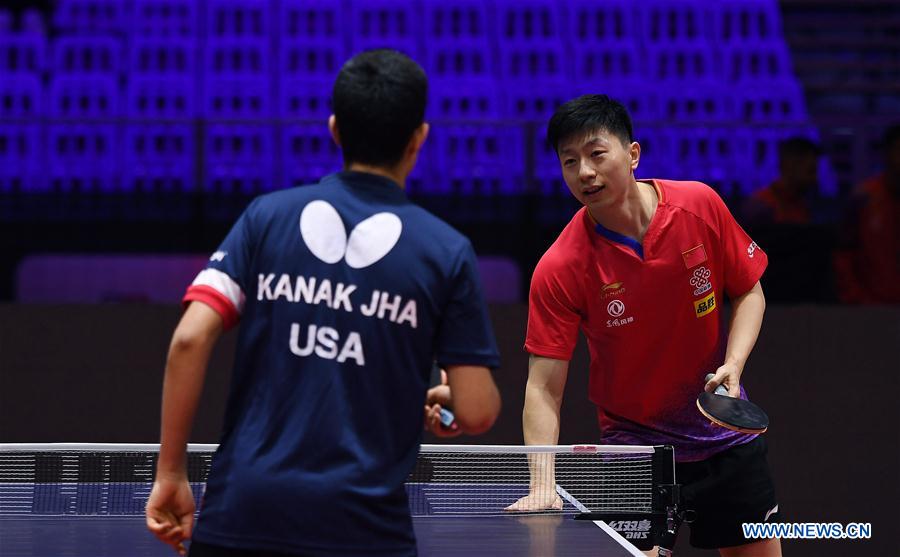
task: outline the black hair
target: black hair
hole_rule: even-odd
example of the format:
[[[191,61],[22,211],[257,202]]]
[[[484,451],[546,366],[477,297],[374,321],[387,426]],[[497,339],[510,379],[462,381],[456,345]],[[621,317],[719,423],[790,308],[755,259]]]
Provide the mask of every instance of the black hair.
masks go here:
[[[598,130],[604,130],[618,138],[626,148],[633,140],[632,121],[627,109],[623,104],[605,95],[584,95],[568,101],[558,107],[549,121],[547,132],[547,141],[557,154],[561,143],[575,136],[589,133]]]
[[[332,106],[337,122],[345,166],[354,162],[378,166],[392,166],[400,161],[413,133],[424,121],[427,91],[427,78],[421,66],[404,54],[389,48],[361,52],[346,62],[340,70],[333,87]]]
[[[808,156],[819,157],[822,153],[821,147],[813,141],[807,138],[799,136],[792,136],[779,142],[778,147],[778,153],[779,161],[792,160]]]

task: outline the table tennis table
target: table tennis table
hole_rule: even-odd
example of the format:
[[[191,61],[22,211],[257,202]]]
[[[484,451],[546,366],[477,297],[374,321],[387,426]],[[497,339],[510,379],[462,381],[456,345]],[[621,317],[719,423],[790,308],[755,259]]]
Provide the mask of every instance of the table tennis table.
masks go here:
[[[176,555],[172,549],[157,540],[146,528],[142,510],[154,475],[156,446],[124,446],[128,452],[120,454],[107,453],[107,447],[85,451],[69,444],[53,451],[0,445],[0,557],[131,557]],[[484,447],[448,446],[424,446],[415,469],[406,484],[419,556],[573,556],[640,557],[644,555],[628,540],[602,520],[575,520],[577,515],[604,503],[600,498],[607,488],[591,484],[571,485],[573,495],[557,484],[558,491],[565,503],[561,512],[513,513],[502,509],[528,493],[528,460],[520,453],[497,465],[497,454],[484,452],[493,463],[475,478],[460,473],[481,456],[468,454],[474,447],[488,452]],[[607,474],[610,467],[626,468],[627,482],[640,481],[640,489],[652,492],[650,480],[641,479],[644,470],[661,459],[651,449],[623,455],[626,460],[609,463],[598,473]],[[189,453],[189,475],[198,504],[215,446],[203,446],[200,453]],[[608,483],[616,501],[622,500],[622,479],[617,472],[602,480],[605,487]],[[564,484],[568,465],[564,454],[557,454],[557,478]],[[577,448],[569,451],[571,457],[581,457]],[[515,451],[515,447],[502,446],[496,450]],[[92,476],[103,481],[88,481]],[[662,461],[672,457],[665,453]],[[587,508],[576,497],[587,502]]]
[[[413,517],[420,557],[487,556],[546,557],[550,556],[643,557],[641,552],[602,522],[574,520],[571,516],[553,515],[511,515],[505,516],[453,517]],[[157,540],[146,528],[143,516],[128,517],[0,518],[0,555],[7,557],[170,557],[176,555],[172,549]]]

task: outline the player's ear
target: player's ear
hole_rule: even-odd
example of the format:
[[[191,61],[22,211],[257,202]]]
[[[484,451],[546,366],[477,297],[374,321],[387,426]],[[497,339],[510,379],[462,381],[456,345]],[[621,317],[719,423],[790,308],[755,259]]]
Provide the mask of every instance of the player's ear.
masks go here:
[[[630,167],[632,172],[636,170],[639,164],[641,152],[641,147],[639,143],[635,141],[630,144],[629,148],[629,152],[631,159]]]
[[[331,136],[333,140],[338,147],[342,147],[341,146],[340,136],[335,115],[331,114],[328,120],[328,128]]]
[[[423,122],[419,127],[415,129],[407,147],[407,154],[417,156],[428,136],[430,129],[428,122]]]

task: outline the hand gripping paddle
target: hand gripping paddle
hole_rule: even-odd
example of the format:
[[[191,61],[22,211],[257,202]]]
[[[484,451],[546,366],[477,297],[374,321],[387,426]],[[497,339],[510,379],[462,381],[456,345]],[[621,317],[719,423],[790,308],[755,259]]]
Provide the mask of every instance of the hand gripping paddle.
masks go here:
[[[440,411],[440,421],[443,426],[449,428],[455,420],[455,416],[451,410],[442,407]],[[433,364],[431,373],[430,382],[431,387],[437,386],[442,384],[441,369],[435,360]]]
[[[696,404],[700,412],[713,423],[731,430],[752,434],[761,434],[767,430],[769,423],[768,416],[760,407],[749,401],[729,396],[727,390],[723,385],[719,385],[713,393],[702,392],[697,399]],[[707,383],[713,378],[715,374],[707,374],[706,379]]]

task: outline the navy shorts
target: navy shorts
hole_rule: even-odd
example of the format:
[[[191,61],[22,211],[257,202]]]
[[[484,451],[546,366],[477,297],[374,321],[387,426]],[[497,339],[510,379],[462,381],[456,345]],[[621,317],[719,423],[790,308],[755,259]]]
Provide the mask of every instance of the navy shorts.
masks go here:
[[[774,483],[766,458],[767,448],[764,438],[759,436],[748,443],[730,448],[703,461],[683,463],[676,463],[676,481],[681,485],[682,508],[696,512],[695,519],[690,525],[690,542],[692,546],[705,549],[714,549],[748,544],[759,540],[745,538],[741,524],[747,522],[783,522],[778,511]]]

